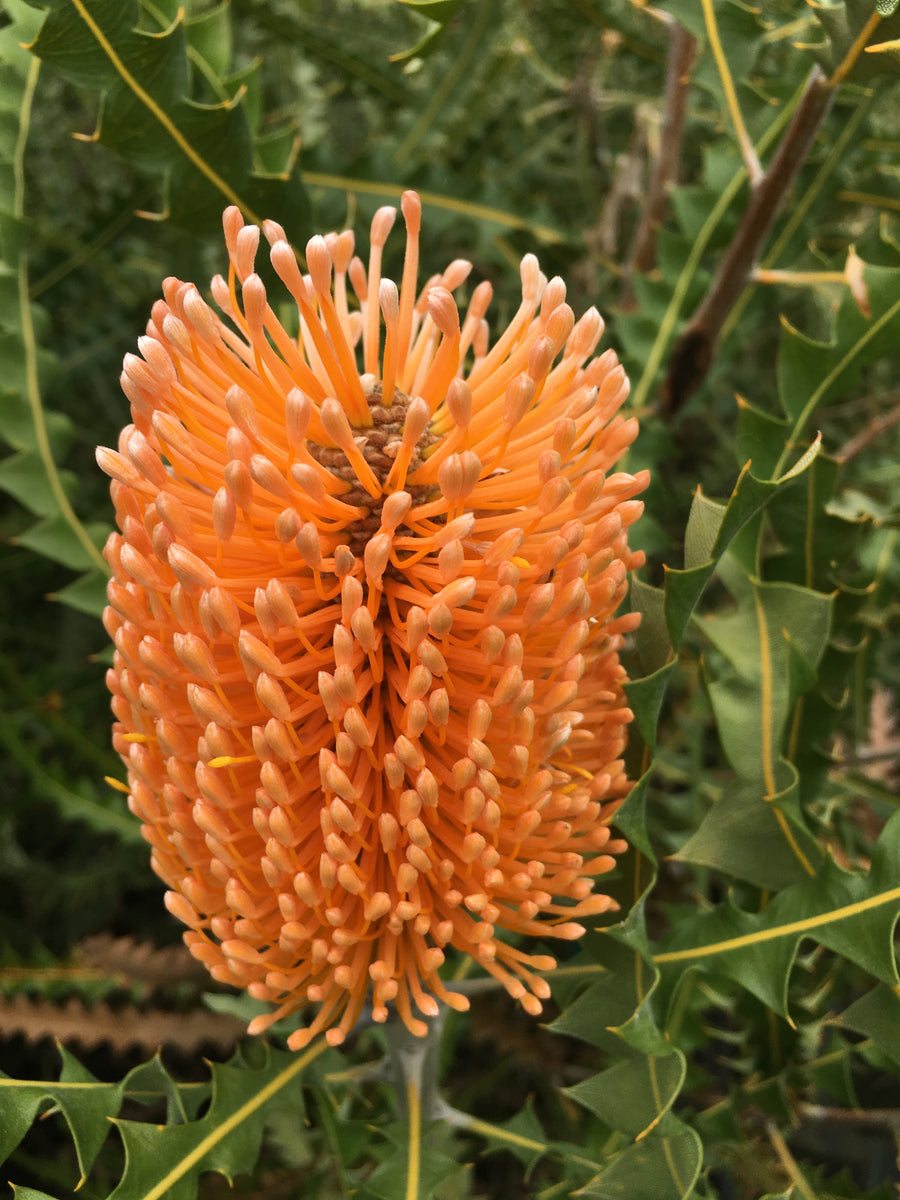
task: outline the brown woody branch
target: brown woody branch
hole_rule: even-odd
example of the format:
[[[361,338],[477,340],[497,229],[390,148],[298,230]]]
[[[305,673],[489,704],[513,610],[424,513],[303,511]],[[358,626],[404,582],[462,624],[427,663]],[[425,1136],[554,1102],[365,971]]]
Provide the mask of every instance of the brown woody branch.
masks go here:
[[[769,166],[751,190],[750,200],[728,252],[720,265],[710,290],[676,343],[670,357],[668,374],[663,386],[663,405],[672,412],[680,408],[703,381],[710,367],[725,320],[756,268],[765,240],[830,109],[836,90],[817,65],[812,71],[803,95]]]

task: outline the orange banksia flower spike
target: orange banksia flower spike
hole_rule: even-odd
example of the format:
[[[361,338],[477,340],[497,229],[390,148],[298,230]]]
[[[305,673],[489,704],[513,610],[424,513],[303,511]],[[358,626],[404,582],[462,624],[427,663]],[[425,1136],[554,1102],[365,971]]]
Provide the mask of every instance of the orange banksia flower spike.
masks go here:
[[[639,515],[645,478],[611,470],[638,427],[618,414],[629,384],[611,349],[592,358],[604,325],[593,308],[576,322],[560,279],[546,280],[531,254],[522,259],[522,304],[492,343],[487,322],[491,285],[482,282],[457,306],[471,264],[458,260],[417,290],[420,199],[408,191],[400,202],[408,238],[400,285],[382,276],[382,253],[397,212],[382,207],[373,218],[368,266],[355,256],[352,232],[310,240],[304,275],[280,225],[263,223],[271,262],[296,307],[294,328],[285,330],[255,269],[261,234],[230,207],[223,216],[230,271],[212,281],[213,308],[193,284],[167,278],[136,356],[127,355],[121,380],[133,413],[116,450],[99,449],[99,464],[110,477],[119,528],[105,547],[112,573],[104,622],[116,646],[110,678],[116,748],[127,765],[130,809],[140,818],[171,912],[189,928],[184,940],[215,977],[275,1006],[253,1032],[313,1001],[318,1014],[288,1040],[297,1049],[321,1032],[339,1045],[370,1001],[373,1019],[384,1022],[393,1008],[412,1033],[423,1034],[440,1001],[461,1010],[469,1003],[439,978],[447,946],[471,955],[532,1013],[540,1013],[553,958],[521,949],[518,935],[572,939],[613,902],[592,889],[624,844],[610,837],[609,822],[629,789],[621,759],[629,719],[618,652],[636,617],[615,615],[639,555],[628,550],[626,531]]]

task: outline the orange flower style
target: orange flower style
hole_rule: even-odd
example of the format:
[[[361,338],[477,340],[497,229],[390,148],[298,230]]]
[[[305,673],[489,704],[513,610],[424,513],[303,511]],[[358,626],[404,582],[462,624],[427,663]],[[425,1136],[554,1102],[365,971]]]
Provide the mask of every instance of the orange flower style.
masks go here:
[[[576,322],[561,279],[546,280],[532,254],[522,259],[522,303],[492,345],[485,318],[492,286],[474,286],[462,317],[453,295],[466,281],[471,265],[458,259],[417,291],[421,202],[411,191],[400,202],[408,236],[400,285],[382,276],[382,254],[396,211],[382,207],[373,218],[368,266],[355,256],[351,231],[309,240],[304,275],[280,225],[263,223],[271,264],[293,301],[285,329],[254,266],[261,234],[232,207],[223,214],[230,273],[212,280],[213,309],[193,284],[167,278],[136,356],[126,355],[121,381],[133,413],[116,450],[99,449],[98,463],[111,478],[118,525],[104,551],[112,571],[104,622],[116,646],[110,682],[115,746],[127,766],[130,810],[140,818],[172,913],[188,927],[184,941],[215,977],[275,1006],[252,1033],[314,1001],[318,1014],[288,1039],[295,1050],[322,1032],[337,1046],[369,1003],[374,1021],[386,1021],[391,1005],[413,1034],[423,1035],[440,1002],[462,1011],[469,1003],[439,977],[447,946],[470,955],[533,1015],[540,1012],[554,958],[525,952],[517,935],[572,940],[613,901],[591,890],[625,844],[611,839],[609,823],[629,788],[621,757],[628,720],[618,652],[636,617],[614,616],[639,555],[628,550],[625,530],[639,517],[645,477],[609,471],[636,434],[637,422],[618,415],[629,384],[611,349],[592,359],[604,325],[593,308]]]

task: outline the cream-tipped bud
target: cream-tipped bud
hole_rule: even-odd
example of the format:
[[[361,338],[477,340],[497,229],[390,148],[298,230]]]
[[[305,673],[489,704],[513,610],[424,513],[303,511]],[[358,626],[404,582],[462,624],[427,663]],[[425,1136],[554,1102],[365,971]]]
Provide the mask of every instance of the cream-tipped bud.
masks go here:
[[[460,428],[465,429],[470,424],[472,417],[472,391],[468,384],[461,378],[456,376],[451,381],[446,394],[445,402],[455,424]]]
[[[306,259],[307,265],[314,290],[320,295],[329,295],[331,290],[331,275],[332,265],[331,256],[325,238],[320,235],[316,235],[307,242],[306,251]]]
[[[399,317],[399,294],[396,283],[387,279],[381,279],[379,286],[379,304],[386,324],[389,328]]]
[[[412,237],[417,237],[420,231],[422,207],[418,194],[410,190],[406,190],[401,197],[401,208],[408,234]]]
[[[260,231],[256,225],[245,225],[237,232],[234,257],[235,266],[239,279],[244,280],[253,273],[256,255],[259,243]]]
[[[445,287],[438,285],[430,289],[427,296],[427,310],[438,329],[446,336],[451,337],[459,333],[459,314],[458,309],[450,291]]]
[[[397,211],[393,206],[383,206],[376,211],[371,224],[370,240],[373,247],[382,247],[385,243],[395,222]]]
[[[530,406],[534,397],[535,389],[534,380],[527,374],[523,372],[512,379],[507,387],[504,405],[503,419],[505,424],[511,428],[515,427],[522,419]]]

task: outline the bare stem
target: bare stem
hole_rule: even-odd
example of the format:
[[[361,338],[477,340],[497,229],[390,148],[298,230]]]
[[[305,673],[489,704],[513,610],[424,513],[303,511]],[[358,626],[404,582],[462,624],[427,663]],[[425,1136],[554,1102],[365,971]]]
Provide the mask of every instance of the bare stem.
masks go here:
[[[799,1195],[805,1200],[817,1200],[816,1195],[808,1184],[789,1149],[785,1140],[773,1123],[767,1123],[767,1132],[775,1152],[784,1170]]]
[[[878,439],[889,429],[900,422],[900,404],[898,406],[875,418],[862,430],[842,447],[835,456],[838,461],[843,464],[849,461]]]
[[[444,1104],[438,1089],[440,1041],[446,1010],[442,1005],[439,1015],[428,1021],[428,1032],[423,1038],[412,1034],[402,1022],[395,1019],[385,1024],[384,1029],[390,1051],[385,1066],[385,1074],[393,1077],[398,1103],[402,1113],[408,1120],[412,1115],[410,1108],[417,1106],[426,1121],[443,1112]]]
[[[634,271],[645,272],[651,270],[655,263],[657,230],[663,217],[668,200],[668,186],[676,180],[684,131],[691,70],[696,49],[696,39],[675,21],[667,17],[669,42],[659,136],[659,147],[642,214],[628,257],[623,306],[630,307],[633,302],[631,278]]]
[[[832,1107],[801,1102],[800,1107],[801,1114],[814,1120],[824,1120],[854,1124],[876,1126],[890,1129],[895,1135],[900,1134],[900,1109],[853,1109]]]

